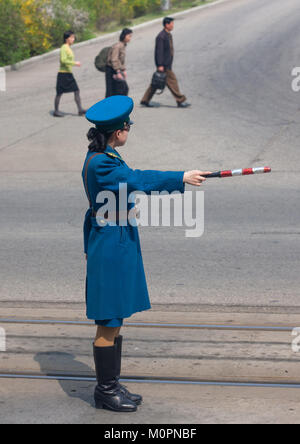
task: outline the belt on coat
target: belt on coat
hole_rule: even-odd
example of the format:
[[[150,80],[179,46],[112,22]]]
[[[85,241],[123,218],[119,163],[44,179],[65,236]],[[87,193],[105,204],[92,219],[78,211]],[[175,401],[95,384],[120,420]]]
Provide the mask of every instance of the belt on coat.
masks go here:
[[[118,221],[127,219],[127,221],[130,214],[130,220],[139,216],[139,213],[136,208],[132,208],[131,210],[127,210],[119,212],[120,211],[114,212],[108,212],[104,213],[104,217],[105,221],[110,222],[118,222]],[[92,207],[91,212],[91,217],[96,218],[97,218],[97,213]]]

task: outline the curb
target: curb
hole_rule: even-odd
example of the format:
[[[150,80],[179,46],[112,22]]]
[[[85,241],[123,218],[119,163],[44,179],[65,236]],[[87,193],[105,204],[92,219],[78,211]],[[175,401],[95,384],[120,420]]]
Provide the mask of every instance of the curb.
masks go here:
[[[19,62],[15,64],[2,67],[5,71],[19,71],[22,67],[59,55],[60,51],[60,47],[50,52]],[[200,5],[196,7],[188,9],[184,11],[178,12],[172,15],[174,18],[184,16],[204,9],[213,7],[233,0],[217,0],[212,3],[204,5]],[[82,42],[73,45],[74,49],[99,43],[112,38],[119,35],[120,31],[119,29],[118,31],[111,33]],[[162,17],[131,27],[131,29],[136,30],[142,29],[162,22]]]

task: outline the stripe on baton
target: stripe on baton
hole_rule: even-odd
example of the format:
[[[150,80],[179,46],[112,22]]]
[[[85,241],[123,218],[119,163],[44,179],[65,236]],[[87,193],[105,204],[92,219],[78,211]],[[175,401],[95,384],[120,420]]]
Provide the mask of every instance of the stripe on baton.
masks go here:
[[[249,175],[258,174],[269,173],[272,171],[270,167],[255,167],[257,168],[238,169],[234,170],[230,170],[220,171],[208,174],[204,174],[203,176],[207,178],[217,178],[215,177],[221,178],[239,176]]]
[[[220,171],[220,176],[221,178],[230,177],[240,176],[258,174],[269,173],[271,172],[271,168],[267,167],[260,167],[256,168],[249,168],[243,169]]]

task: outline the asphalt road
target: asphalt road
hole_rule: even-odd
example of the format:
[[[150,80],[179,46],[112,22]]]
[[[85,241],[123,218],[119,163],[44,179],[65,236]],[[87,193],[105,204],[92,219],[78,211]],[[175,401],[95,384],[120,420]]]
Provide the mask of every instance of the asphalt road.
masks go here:
[[[299,95],[291,90],[292,68],[299,66],[300,28],[300,5],[298,0],[233,0],[177,20],[174,35],[176,54],[174,69],[178,76],[182,90],[193,104],[190,110],[178,110],[169,91],[156,100],[161,105],[154,109],[141,109],[139,102],[154,70],[153,53],[154,38],[161,28],[157,25],[137,31],[128,49],[128,71],[132,97],[137,101],[134,116],[135,125],[127,145],[121,152],[132,168],[172,170],[206,169],[210,170],[270,165],[274,170],[271,175],[208,181],[205,186],[205,234],[199,239],[186,239],[184,228],[142,228],[141,235],[145,265],[152,302],[156,304],[193,304],[217,307],[235,305],[237,309],[252,306],[280,307],[295,312],[300,309],[299,294],[300,281],[299,266],[300,206]],[[87,205],[81,180],[81,170],[87,148],[88,121],[78,117],[72,95],[63,97],[61,109],[67,113],[64,119],[55,120],[52,115],[58,59],[54,57],[7,74],[7,93],[0,93],[0,209],[0,301],[84,302],[85,265],[82,242],[82,224]],[[104,77],[94,69],[93,61],[100,48],[96,44],[75,49],[76,59],[82,61],[82,68],[75,71],[86,108],[104,97]]]
[[[104,410],[95,410],[92,400],[94,384],[89,382],[47,381],[14,380],[13,385],[17,396],[11,396],[11,387],[3,382],[0,387],[1,404],[5,407],[1,413],[1,424],[62,424],[63,417],[63,424],[106,424],[105,430],[112,431],[110,424],[128,424],[127,431],[132,430],[132,424],[279,424],[299,424],[299,390],[275,388],[277,389],[217,387],[206,387],[179,385],[153,384],[128,384],[128,389],[134,392],[143,393],[145,400],[136,413],[116,413]],[[102,433],[98,429],[98,436]]]

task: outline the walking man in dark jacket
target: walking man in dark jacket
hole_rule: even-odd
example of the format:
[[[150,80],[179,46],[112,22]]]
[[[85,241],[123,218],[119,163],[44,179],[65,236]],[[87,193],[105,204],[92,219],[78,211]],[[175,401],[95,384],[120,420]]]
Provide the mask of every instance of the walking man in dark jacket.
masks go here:
[[[167,85],[175,99],[179,108],[186,108],[190,106],[190,104],[186,102],[186,97],[181,94],[176,76],[172,70],[174,55],[174,48],[172,35],[171,33],[174,28],[174,19],[170,17],[166,17],[163,22],[164,30],[156,37],[155,61],[158,71],[167,73]],[[155,89],[150,85],[143,98],[141,104],[147,107],[153,107],[150,102],[155,93]]]

